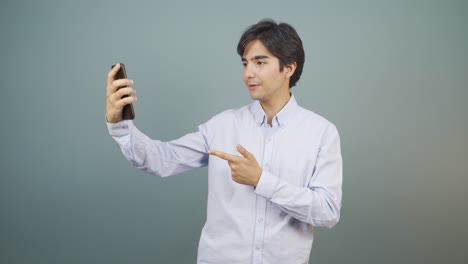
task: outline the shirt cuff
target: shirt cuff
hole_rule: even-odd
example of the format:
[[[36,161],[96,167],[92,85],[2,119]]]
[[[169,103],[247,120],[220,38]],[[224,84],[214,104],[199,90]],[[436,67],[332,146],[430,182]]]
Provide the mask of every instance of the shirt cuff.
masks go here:
[[[130,134],[130,130],[133,125],[133,121],[131,120],[123,120],[116,123],[109,123],[106,119],[107,125],[107,127],[110,135],[114,137],[119,137],[124,136]]]
[[[268,172],[264,170],[263,171],[259,181],[255,189],[255,193],[264,197],[268,199],[271,199],[280,181],[279,178]]]

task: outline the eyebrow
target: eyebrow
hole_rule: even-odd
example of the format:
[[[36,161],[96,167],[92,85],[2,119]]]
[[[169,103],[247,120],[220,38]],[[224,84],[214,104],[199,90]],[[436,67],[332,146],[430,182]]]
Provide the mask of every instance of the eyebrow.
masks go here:
[[[269,56],[265,55],[258,55],[256,56],[255,56],[250,59],[251,61],[254,60],[267,59],[271,58]],[[248,60],[244,57],[243,56],[241,60],[243,61],[247,61]]]

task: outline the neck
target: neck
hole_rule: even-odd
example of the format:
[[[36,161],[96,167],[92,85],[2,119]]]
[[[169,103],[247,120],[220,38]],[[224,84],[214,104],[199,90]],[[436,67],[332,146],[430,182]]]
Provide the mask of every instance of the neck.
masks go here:
[[[275,100],[270,101],[266,102],[260,102],[261,105],[266,115],[267,119],[267,124],[271,126],[272,126],[272,119],[276,116],[278,112],[280,112],[283,107],[287,104],[291,97],[291,95],[288,89],[288,91],[287,95],[279,97]]]

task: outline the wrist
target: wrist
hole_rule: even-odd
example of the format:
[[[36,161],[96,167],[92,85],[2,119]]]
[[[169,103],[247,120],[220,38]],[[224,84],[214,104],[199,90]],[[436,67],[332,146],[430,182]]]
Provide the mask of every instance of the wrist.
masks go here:
[[[121,121],[121,119],[118,115],[117,117],[110,115],[106,114],[105,117],[107,122],[112,124],[115,123],[119,123],[117,122]]]
[[[261,170],[260,168],[259,173],[257,173],[257,176],[253,186],[256,187],[258,184],[260,180],[261,176],[263,172],[262,168]]]

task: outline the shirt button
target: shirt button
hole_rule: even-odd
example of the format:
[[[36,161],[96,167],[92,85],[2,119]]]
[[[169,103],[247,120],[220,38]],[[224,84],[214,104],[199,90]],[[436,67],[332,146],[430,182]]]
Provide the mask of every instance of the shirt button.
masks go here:
[[[260,245],[256,245],[255,249],[256,247],[256,250],[260,250],[261,248],[261,246]]]
[[[259,217],[261,218],[258,218],[258,222],[261,223],[263,222],[263,218]]]

